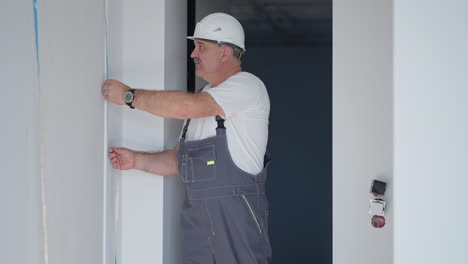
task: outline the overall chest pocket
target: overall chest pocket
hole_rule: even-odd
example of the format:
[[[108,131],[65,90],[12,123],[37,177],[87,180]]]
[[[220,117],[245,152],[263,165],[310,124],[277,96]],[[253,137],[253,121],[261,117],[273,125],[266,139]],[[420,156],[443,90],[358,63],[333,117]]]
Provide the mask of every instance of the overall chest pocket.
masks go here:
[[[193,183],[211,181],[216,179],[216,161],[215,144],[211,145],[208,145],[196,148],[189,148],[186,153],[183,157],[183,175],[184,173],[183,181],[186,183]]]

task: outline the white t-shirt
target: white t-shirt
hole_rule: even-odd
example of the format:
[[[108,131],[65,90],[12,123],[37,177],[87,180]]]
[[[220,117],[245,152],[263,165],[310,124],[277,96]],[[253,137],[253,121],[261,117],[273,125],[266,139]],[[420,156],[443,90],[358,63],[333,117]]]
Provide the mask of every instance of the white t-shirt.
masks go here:
[[[206,92],[210,94],[220,107],[224,110],[225,116],[222,116],[225,120],[224,124],[226,128],[227,140],[228,148],[234,162],[239,168],[251,174],[258,174],[263,168],[263,161],[268,139],[268,123],[270,108],[270,103],[267,91],[265,85],[259,78],[252,74],[247,72],[240,72],[232,76],[216,87],[212,87],[209,83],[203,88],[202,92]],[[216,131],[217,123],[214,116],[192,119],[189,125],[186,136],[187,141],[204,139],[216,135]]]

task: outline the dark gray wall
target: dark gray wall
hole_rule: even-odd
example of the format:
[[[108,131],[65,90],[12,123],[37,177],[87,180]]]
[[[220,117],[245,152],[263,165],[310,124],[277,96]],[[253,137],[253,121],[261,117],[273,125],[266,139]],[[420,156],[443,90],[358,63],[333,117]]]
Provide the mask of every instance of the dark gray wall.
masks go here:
[[[268,88],[271,104],[269,146],[273,161],[268,172],[267,193],[270,204],[270,223],[269,230],[273,251],[273,263],[332,263],[332,51],[331,47],[261,48],[248,48],[243,64],[244,70],[253,73],[262,79]]]

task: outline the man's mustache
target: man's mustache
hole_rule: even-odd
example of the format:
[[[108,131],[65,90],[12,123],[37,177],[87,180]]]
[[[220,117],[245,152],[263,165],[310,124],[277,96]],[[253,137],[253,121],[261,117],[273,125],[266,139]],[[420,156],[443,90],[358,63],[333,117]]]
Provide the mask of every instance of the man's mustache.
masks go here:
[[[201,62],[202,61],[198,58],[195,58],[193,59],[195,64],[200,64]]]

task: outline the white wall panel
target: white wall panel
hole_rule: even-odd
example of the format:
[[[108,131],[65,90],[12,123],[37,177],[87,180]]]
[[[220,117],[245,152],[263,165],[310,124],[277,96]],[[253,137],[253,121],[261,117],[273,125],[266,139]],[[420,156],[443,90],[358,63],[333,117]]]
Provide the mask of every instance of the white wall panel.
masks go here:
[[[165,12],[164,1],[134,0],[120,0],[118,1],[109,1],[108,17],[109,21],[109,78],[119,80],[134,88],[141,88],[151,90],[164,90]],[[118,263],[162,263],[163,257],[163,178],[135,170],[130,171],[115,172],[113,179],[117,179],[121,174],[121,206],[117,251]],[[116,140],[110,144],[123,146],[140,151],[156,152],[164,150],[164,119],[136,109],[131,111],[126,105],[109,110],[109,117],[118,116],[121,120],[121,127],[116,130],[109,130],[109,137]]]
[[[104,115],[104,105],[101,93],[101,86],[104,75],[104,1],[41,0],[38,7],[39,27],[39,48],[41,68],[40,77],[40,89],[41,118],[45,183],[47,210],[48,244],[49,263],[101,263],[103,258],[103,227]]]
[[[363,0],[355,1],[346,1],[334,0],[333,5],[333,264],[350,264],[393,263],[393,202],[392,198],[393,188],[393,164],[392,103],[392,60],[393,56],[392,37],[392,2]],[[372,179],[378,179],[388,182],[386,197],[388,204],[386,211],[387,225],[382,229],[374,229],[371,225],[368,210],[370,196],[369,192]]]
[[[0,31],[1,35],[0,48],[0,78],[2,85],[3,109],[0,113],[1,131],[0,143],[2,147],[0,154],[0,165],[2,169],[0,178],[2,182],[0,186],[1,200],[0,205],[2,209],[0,220],[0,263],[11,264],[36,264],[43,263],[42,244],[41,198],[38,148],[39,144],[38,131],[38,95],[39,91],[33,7],[33,1],[5,1],[0,9]]]
[[[468,2],[455,0],[443,1],[404,1],[396,0],[394,12],[395,30],[395,62],[394,66],[395,78],[395,188],[395,263],[401,264],[412,263],[424,263],[428,264],[445,263],[457,264],[468,263],[468,228],[466,224],[468,220],[466,189],[468,185],[468,77],[468,36],[467,32],[468,18]]]

